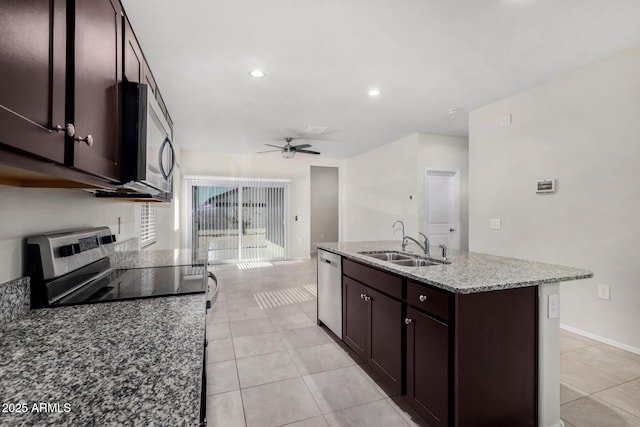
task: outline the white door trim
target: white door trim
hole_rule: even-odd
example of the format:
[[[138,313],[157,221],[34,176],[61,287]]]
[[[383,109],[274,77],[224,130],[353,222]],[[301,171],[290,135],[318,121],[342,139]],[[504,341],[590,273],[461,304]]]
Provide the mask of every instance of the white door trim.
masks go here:
[[[451,198],[452,204],[451,208],[454,232],[453,239],[453,245],[452,249],[460,249],[461,238],[460,240],[460,227],[461,223],[460,214],[460,170],[447,170],[435,167],[426,167],[424,177],[425,207],[424,222],[423,226],[426,234],[428,230],[429,197],[428,190],[428,179],[430,174],[435,175],[442,175],[452,177],[452,190]]]

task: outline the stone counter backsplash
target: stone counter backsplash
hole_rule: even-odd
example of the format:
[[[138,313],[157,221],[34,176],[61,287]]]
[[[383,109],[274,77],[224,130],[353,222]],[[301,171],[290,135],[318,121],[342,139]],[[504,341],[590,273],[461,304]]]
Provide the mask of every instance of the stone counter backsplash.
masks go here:
[[[3,326],[22,316],[26,315],[30,309],[30,281],[29,277],[24,277],[0,284],[0,326]]]

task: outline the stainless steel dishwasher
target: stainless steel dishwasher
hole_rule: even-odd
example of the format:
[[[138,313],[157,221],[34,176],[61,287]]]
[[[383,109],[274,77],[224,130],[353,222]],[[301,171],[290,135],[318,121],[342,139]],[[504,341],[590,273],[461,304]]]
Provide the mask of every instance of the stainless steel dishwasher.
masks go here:
[[[319,249],[317,258],[318,266],[317,270],[318,274],[318,311],[317,309],[318,322],[323,324],[331,330],[337,336],[342,340],[342,285],[341,256],[324,250]]]

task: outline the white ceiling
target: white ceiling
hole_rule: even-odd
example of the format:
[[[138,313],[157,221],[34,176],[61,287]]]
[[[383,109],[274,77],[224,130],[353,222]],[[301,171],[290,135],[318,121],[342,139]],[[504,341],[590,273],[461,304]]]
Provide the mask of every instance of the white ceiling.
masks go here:
[[[254,152],[266,149],[263,143],[276,143],[279,138],[300,135],[307,125],[326,126],[325,141],[311,141],[313,149],[321,151],[323,157],[342,159],[417,132],[457,136],[468,136],[468,111],[558,76],[626,48],[640,44],[640,0],[188,0],[122,0],[176,125],[176,136],[181,147],[211,151]],[[267,77],[257,80],[247,75],[252,68],[264,69]],[[382,94],[376,98],[367,96],[371,87],[378,87]],[[455,106],[462,111],[451,117],[446,110]]]

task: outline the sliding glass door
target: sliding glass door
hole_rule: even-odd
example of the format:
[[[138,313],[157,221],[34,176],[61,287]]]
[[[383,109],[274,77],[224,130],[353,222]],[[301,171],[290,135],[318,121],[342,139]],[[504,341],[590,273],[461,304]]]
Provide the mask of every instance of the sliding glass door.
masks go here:
[[[197,249],[207,249],[211,261],[232,262],[283,260],[287,258],[288,193],[289,182],[285,181],[247,179],[187,177],[187,183],[191,188],[191,203],[192,209],[191,234],[192,246]]]

